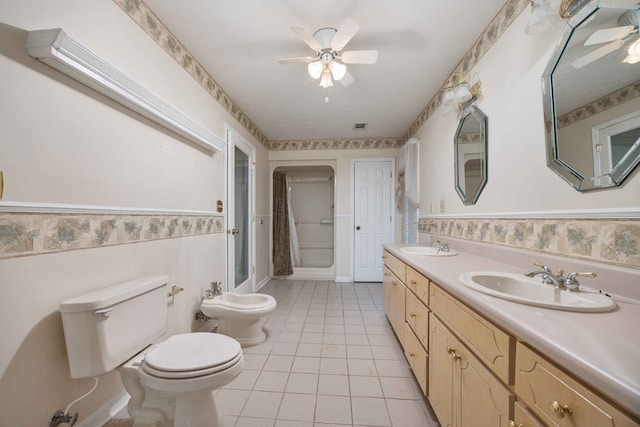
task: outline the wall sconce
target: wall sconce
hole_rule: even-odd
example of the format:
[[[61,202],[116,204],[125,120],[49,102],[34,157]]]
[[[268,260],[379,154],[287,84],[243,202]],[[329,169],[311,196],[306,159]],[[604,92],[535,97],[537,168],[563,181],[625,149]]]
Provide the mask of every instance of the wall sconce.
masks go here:
[[[481,93],[481,85],[476,73],[475,78],[476,82],[470,86],[463,73],[455,73],[450,76],[445,87],[442,102],[443,111],[445,115],[457,110],[462,110],[470,105],[480,97]]]
[[[531,14],[525,30],[525,34],[530,35],[538,34],[555,25],[559,21],[558,16],[551,6],[551,0],[530,0],[531,8]]]

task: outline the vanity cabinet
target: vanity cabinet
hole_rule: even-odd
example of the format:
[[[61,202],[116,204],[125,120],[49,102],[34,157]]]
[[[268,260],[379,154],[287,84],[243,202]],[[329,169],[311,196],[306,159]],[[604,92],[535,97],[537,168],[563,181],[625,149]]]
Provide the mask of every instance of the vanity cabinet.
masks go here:
[[[491,427],[507,426],[511,418],[514,396],[511,392],[459,338],[458,338],[433,312],[430,319],[429,378],[430,402],[439,421],[442,426],[468,426],[473,425]]]
[[[405,309],[405,294],[406,288],[405,283],[405,277],[406,265],[400,260],[386,251],[383,254],[383,305],[390,323],[394,331],[398,338],[402,343],[404,337]]]
[[[591,390],[554,365],[522,343],[518,342],[516,350],[516,367],[515,390],[519,400],[523,401],[541,420],[549,426],[612,427],[638,427],[637,423],[633,421]]]

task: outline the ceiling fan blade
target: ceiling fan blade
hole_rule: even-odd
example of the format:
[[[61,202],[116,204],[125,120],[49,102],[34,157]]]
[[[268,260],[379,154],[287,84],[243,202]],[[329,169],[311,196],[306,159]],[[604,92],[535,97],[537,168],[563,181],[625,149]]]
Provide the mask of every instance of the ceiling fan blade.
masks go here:
[[[355,21],[349,18],[347,18],[342,24],[333,38],[331,42],[331,48],[336,51],[341,51],[344,47],[353,37],[358,32],[359,28]]]
[[[294,57],[292,58],[283,58],[278,60],[279,63],[282,64],[303,63],[307,63],[311,62],[315,59],[317,58],[313,57]]]
[[[323,49],[319,42],[310,35],[304,27],[300,26],[292,26],[290,30],[306,43],[309,47],[315,51],[319,51]]]
[[[378,50],[362,50],[360,51],[345,51],[340,55],[340,59],[346,64],[376,64],[378,57]]]
[[[625,26],[615,27],[605,29],[601,29],[596,31],[585,41],[584,45],[587,46],[623,39],[634,31],[634,26],[630,25]]]
[[[624,45],[624,40],[615,40],[601,47],[596,49],[585,55],[575,60],[571,63],[572,67],[578,69],[583,67],[593,62],[618,49]]]
[[[345,74],[340,81],[341,84],[346,87],[350,85],[354,82],[354,79],[352,75],[351,75],[347,70]]]

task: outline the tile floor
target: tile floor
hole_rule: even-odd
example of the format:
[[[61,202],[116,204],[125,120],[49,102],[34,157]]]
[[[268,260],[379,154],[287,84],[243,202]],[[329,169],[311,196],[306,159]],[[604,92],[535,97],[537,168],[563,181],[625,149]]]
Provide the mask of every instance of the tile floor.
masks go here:
[[[264,343],[244,349],[245,365],[243,372],[233,381],[215,393],[223,427],[267,426],[272,427],[353,426],[434,427],[438,425],[415,380],[384,313],[382,305],[381,283],[338,283],[323,281],[298,281],[272,280],[259,291],[273,295],[278,300],[278,307],[265,323],[268,336]],[[132,425],[125,409],[104,427],[128,427]]]

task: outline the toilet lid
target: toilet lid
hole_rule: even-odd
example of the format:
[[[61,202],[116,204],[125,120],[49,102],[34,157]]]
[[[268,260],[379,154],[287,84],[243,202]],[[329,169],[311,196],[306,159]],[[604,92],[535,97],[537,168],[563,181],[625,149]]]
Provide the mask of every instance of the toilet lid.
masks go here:
[[[150,367],[152,371],[176,372],[187,372],[208,370],[237,359],[241,352],[240,344],[234,339],[227,336],[215,333],[188,333],[171,336],[163,342],[159,344],[145,355],[144,364]]]

